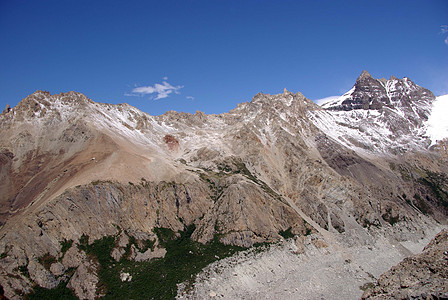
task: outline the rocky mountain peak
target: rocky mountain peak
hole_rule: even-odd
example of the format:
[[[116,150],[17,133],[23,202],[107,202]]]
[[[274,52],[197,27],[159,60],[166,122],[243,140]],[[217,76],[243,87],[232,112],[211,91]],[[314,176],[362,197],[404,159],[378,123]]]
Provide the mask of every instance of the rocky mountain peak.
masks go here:
[[[271,105],[274,103],[282,104],[286,104],[287,106],[291,106],[293,103],[298,102],[303,102],[307,100],[309,101],[302,93],[298,92],[294,94],[293,92],[289,91],[285,88],[282,93],[273,95],[269,94],[259,93],[255,95],[250,103],[255,104],[259,104],[263,103],[266,104]]]
[[[282,93],[273,95],[260,93],[254,96],[253,100],[244,107],[244,111],[238,111],[238,114],[242,114],[241,116],[251,117],[258,116],[264,119],[290,119],[288,118],[297,119],[306,118],[306,112],[310,107],[317,108],[316,104],[299,92],[295,93],[286,90]]]
[[[392,75],[389,80],[381,79],[374,79],[367,71],[363,71],[350,91],[337,99],[323,105],[323,108],[336,111],[367,110],[398,109],[402,107],[421,106],[427,107],[436,98],[431,92],[415,84],[408,78],[398,79]],[[419,115],[427,120],[427,116]]]
[[[324,109],[335,113],[331,113],[331,122],[326,121],[320,125],[322,129],[327,127],[333,137],[339,139],[343,136],[346,140],[346,144],[350,147],[358,147],[369,150],[381,151],[387,153],[402,153],[407,151],[406,149],[417,147],[426,147],[427,141],[424,135],[424,122],[428,119],[435,96],[428,90],[414,83],[407,76],[400,80],[393,76],[389,80],[383,79],[376,79],[363,72],[350,91],[338,98],[322,105]],[[350,129],[334,130],[341,123],[350,123]],[[379,144],[376,142],[380,136],[384,140],[388,143]],[[365,128],[369,128],[369,135],[365,134]]]
[[[66,115],[66,113],[71,111],[88,110],[89,105],[96,103],[82,93],[71,91],[66,93],[54,94],[52,95],[49,91],[37,90],[32,94],[23,99],[14,108],[10,108],[11,114],[1,114],[5,119],[10,121],[15,120],[20,121],[27,120],[32,123],[34,119],[41,119],[46,116],[51,116],[57,119],[60,119],[61,115]]]
[[[373,78],[369,72],[365,70],[364,69],[358,78],[357,78],[356,82],[358,82],[362,81],[366,79],[373,79]]]
[[[5,114],[11,111],[11,108],[9,104],[8,103],[2,113],[3,114]]]

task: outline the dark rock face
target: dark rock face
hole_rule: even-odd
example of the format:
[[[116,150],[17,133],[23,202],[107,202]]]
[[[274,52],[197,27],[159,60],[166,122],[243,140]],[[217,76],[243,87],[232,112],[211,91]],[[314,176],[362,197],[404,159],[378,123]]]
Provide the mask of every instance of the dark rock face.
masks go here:
[[[355,85],[355,89],[352,95],[351,99],[344,100],[341,105],[342,110],[365,109],[381,109],[384,105],[391,106],[391,102],[387,95],[384,85],[379,81],[371,77],[371,76],[367,71],[363,71],[357,80]]]
[[[367,184],[371,182],[383,182],[382,178],[387,176],[372,163],[362,158],[353,151],[345,149],[324,135],[316,136],[316,145],[319,152],[328,165],[342,176],[347,176],[351,177],[362,184]]]
[[[448,293],[448,231],[444,230],[437,235],[424,249],[422,253],[405,259],[399,264],[381,276],[375,286],[365,292],[362,299],[448,299]]]
[[[397,108],[408,112],[423,120],[427,120],[429,114],[421,110],[412,111],[412,107],[421,105],[427,103],[431,103],[435,98],[432,92],[415,84],[409,78],[398,79],[392,76],[390,80],[384,80],[374,79],[367,71],[363,71],[355,83],[352,93],[344,100],[340,104],[328,106],[326,109],[338,111],[347,111],[360,109],[369,110],[379,110],[383,108],[387,108],[392,109]]]

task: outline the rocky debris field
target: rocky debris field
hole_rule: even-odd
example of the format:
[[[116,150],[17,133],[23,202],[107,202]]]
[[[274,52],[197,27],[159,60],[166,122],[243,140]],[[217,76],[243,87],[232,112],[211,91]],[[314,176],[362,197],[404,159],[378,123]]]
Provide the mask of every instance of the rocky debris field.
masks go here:
[[[448,299],[448,231],[444,230],[437,235],[424,249],[422,253],[406,258],[396,266],[393,267],[379,278],[376,284],[364,293],[363,299],[401,299],[407,297],[413,299]]]
[[[423,248],[436,233],[436,231],[429,231],[426,238],[418,238],[411,242],[400,243],[378,235],[372,235],[356,230],[345,234],[336,242],[328,241],[316,234],[288,239],[276,244],[263,246],[239,253],[231,257],[216,262],[208,266],[197,277],[193,288],[189,290],[183,285],[179,285],[177,299],[284,299],[360,299],[364,291],[375,286],[378,278],[382,279],[386,275],[380,276],[392,266],[397,264],[410,254],[420,252]],[[444,284],[439,282],[439,286]]]

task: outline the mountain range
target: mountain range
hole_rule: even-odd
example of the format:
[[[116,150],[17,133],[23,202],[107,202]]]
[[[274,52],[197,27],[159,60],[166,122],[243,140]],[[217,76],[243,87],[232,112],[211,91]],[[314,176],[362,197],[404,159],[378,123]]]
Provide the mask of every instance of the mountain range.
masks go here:
[[[104,278],[105,261],[142,263],[162,260],[172,253],[163,233],[170,232],[172,240],[180,240],[188,231],[188,240],[199,245],[215,244],[250,249],[264,243],[275,244],[290,238],[295,239],[295,247],[306,249],[306,239],[312,239],[315,249],[350,249],[385,239],[400,248],[403,257],[419,252],[423,247],[411,246],[431,237],[447,225],[448,205],[448,188],[447,139],[434,140],[429,122],[435,102],[445,100],[406,78],[375,79],[364,70],[350,91],[337,99],[319,106],[301,94],[287,91],[276,95],[257,93],[250,102],[242,103],[227,113],[210,116],[198,111],[194,114],[171,111],[159,116],[151,116],[127,104],[114,105],[94,102],[81,93],[71,92],[52,95],[45,91],[37,91],[24,99],[14,108],[7,107],[0,116],[0,282],[9,298],[16,299],[43,290],[70,289],[78,298],[91,299],[101,296],[113,297],[111,284]],[[113,241],[104,261],[93,248],[108,238]],[[120,283],[135,284],[127,276],[137,277],[123,269]],[[393,265],[385,262],[382,273]],[[362,291],[358,290],[351,295],[361,297]],[[191,295],[201,295],[197,288]]]

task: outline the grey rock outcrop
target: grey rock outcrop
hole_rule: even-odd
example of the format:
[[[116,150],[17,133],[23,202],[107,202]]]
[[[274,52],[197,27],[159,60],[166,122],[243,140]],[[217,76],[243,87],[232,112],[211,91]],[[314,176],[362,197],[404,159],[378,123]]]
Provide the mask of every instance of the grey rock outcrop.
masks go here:
[[[365,292],[362,299],[444,299],[448,298],[448,231],[444,230],[437,235],[424,249],[422,253],[417,255],[406,258],[396,266],[392,268],[381,276],[378,280],[375,286]]]
[[[64,274],[66,270],[63,264],[59,262],[57,262],[52,264],[51,264],[50,268],[50,272],[55,276],[59,276],[64,275]]]
[[[30,260],[27,267],[30,276],[32,280],[40,286],[46,288],[51,289],[56,287],[59,283],[59,282],[53,275],[50,271],[46,269],[39,263],[33,260]]]
[[[71,268],[75,268],[79,267],[82,263],[84,261],[87,259],[85,252],[79,250],[77,246],[73,245],[64,255],[62,262],[63,266],[67,269]]]
[[[79,299],[94,299],[98,297],[100,291],[97,291],[97,285],[98,281],[97,272],[97,266],[94,262],[90,261],[85,261],[78,267],[68,283],[67,287],[73,290],[76,295]]]
[[[142,253],[133,245],[131,246],[131,250],[130,259],[131,259],[138,262],[147,261],[148,261],[155,258],[161,258],[165,257],[166,251],[166,249],[162,248],[157,248],[153,250],[149,249]]]

